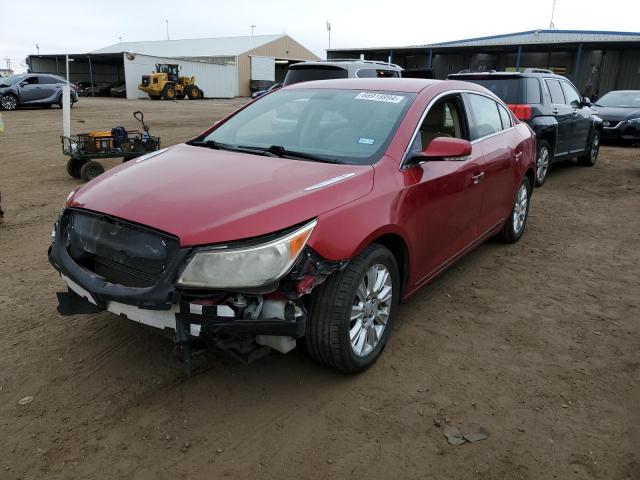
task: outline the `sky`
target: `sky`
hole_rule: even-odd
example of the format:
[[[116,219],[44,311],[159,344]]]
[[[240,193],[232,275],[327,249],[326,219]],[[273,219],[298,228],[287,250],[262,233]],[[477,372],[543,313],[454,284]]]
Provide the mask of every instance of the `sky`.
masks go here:
[[[161,40],[166,38],[165,19],[169,19],[169,34],[171,39],[250,35],[252,24],[256,35],[287,33],[323,59],[328,45],[327,21],[331,22],[331,48],[414,45],[528,30],[549,28],[553,0],[453,0],[436,2],[425,0],[318,0],[314,1],[292,0],[195,0],[141,2],[116,0],[30,0],[14,3],[14,7],[25,12],[15,15],[0,15],[0,68],[5,68],[7,56],[15,71],[25,71],[25,56],[36,53],[36,43],[43,54],[83,53],[122,41]],[[556,29],[640,31],[640,0],[621,0],[608,3],[616,8],[606,8],[607,3],[600,0],[556,0],[554,23]],[[0,7],[4,3],[10,0],[0,0]]]

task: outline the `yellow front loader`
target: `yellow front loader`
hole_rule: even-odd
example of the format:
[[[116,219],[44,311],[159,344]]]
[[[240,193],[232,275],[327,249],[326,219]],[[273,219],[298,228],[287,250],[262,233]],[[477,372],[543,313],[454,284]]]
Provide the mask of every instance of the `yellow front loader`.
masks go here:
[[[203,98],[203,92],[196,84],[196,80],[194,76],[191,77],[179,76],[180,67],[176,64],[156,64],[156,71],[149,75],[142,75],[142,83],[137,87],[142,91],[148,94],[151,99],[156,100],[161,98],[167,100],[182,99],[186,97],[193,100]]]

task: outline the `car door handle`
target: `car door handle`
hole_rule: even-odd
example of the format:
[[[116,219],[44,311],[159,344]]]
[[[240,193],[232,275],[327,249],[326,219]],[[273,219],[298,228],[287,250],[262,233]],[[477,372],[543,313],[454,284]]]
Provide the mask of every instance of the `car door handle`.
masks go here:
[[[558,108],[553,108],[552,111],[553,114],[556,115],[560,112],[559,111]]]
[[[484,176],[484,172],[479,172],[481,173],[476,174],[471,177],[474,184],[478,184],[481,181]]]
[[[521,159],[523,155],[523,153],[522,152],[518,152],[514,154],[514,158],[515,162],[519,162]]]

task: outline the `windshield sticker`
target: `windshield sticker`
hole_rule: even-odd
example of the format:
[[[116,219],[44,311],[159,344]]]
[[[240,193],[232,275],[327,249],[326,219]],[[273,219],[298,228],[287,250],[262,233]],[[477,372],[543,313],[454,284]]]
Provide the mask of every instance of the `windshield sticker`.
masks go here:
[[[372,145],[375,143],[375,139],[369,138],[359,138],[358,141],[359,144]]]
[[[355,99],[374,101],[391,103],[398,104],[407,97],[402,96],[386,94],[367,92],[362,92],[355,96]]]

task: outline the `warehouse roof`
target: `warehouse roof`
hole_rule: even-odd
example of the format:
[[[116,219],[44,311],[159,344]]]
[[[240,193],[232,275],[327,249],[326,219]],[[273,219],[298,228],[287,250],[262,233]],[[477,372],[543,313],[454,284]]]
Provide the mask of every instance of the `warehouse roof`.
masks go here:
[[[640,42],[640,32],[589,31],[577,30],[532,30],[527,31],[450,41],[430,44],[405,46],[387,47],[333,49],[330,51],[364,51],[369,50],[443,48],[470,47],[496,46],[538,44],[595,43],[618,42]]]
[[[145,55],[165,57],[203,57],[226,56],[237,56],[287,36],[281,33],[280,35],[265,35],[192,39],[168,40],[129,42],[120,42],[88,53],[95,54],[130,52]]]

